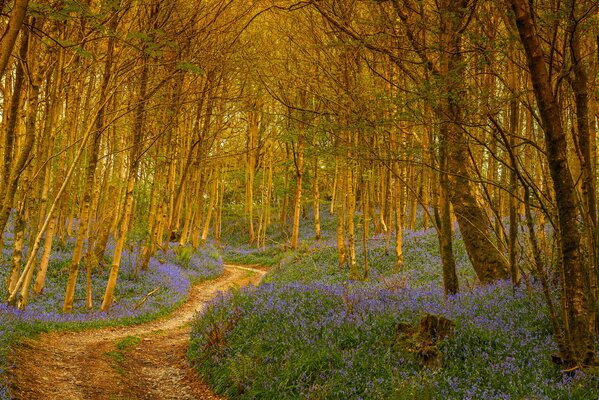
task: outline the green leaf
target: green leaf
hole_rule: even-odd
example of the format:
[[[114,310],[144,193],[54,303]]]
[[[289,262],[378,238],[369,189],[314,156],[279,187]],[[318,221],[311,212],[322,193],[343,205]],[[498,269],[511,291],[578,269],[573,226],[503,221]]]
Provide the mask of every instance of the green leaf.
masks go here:
[[[200,67],[192,62],[188,62],[182,61],[183,62],[178,62],[176,65],[176,69],[185,72],[189,72],[193,74],[200,75],[204,75],[204,70]]]
[[[129,32],[126,37],[126,40],[139,39],[143,41],[147,42],[151,40],[150,36],[147,33],[143,32],[138,32],[132,31],[134,32]]]

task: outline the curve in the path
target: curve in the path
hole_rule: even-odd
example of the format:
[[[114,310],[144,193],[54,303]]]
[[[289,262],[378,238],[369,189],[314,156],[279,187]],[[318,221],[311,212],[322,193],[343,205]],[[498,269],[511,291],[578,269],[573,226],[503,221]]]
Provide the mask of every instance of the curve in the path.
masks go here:
[[[224,273],[217,279],[204,282],[193,287],[189,299],[182,306],[167,317],[141,325],[90,330],[79,332],[56,332],[42,335],[35,340],[27,340],[12,353],[11,393],[14,399],[31,400],[163,400],[220,399],[201,382],[187,363],[185,356],[191,328],[189,323],[200,310],[220,291],[259,282],[265,274],[264,270],[247,266],[225,265]]]

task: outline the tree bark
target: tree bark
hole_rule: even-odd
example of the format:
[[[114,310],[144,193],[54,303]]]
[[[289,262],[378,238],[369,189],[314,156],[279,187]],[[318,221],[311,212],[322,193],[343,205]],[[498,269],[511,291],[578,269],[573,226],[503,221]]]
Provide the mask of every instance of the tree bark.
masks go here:
[[[468,255],[478,277],[483,284],[508,277],[508,263],[491,239],[484,212],[477,200],[476,190],[470,178],[472,162],[468,152],[468,143],[464,128],[464,113],[462,101],[465,94],[463,88],[463,73],[464,63],[461,45],[461,35],[457,32],[464,19],[468,1],[442,1],[441,9],[442,41],[445,50],[441,56],[441,73],[444,95],[439,116],[445,126],[448,143],[447,165],[449,184],[449,197],[460,228]]]
[[[313,184],[314,204],[314,216],[315,238],[316,240],[320,240],[321,236],[320,206],[320,199],[319,176],[319,162],[318,157],[315,157],[314,164],[314,174],[313,178],[314,180]]]
[[[2,207],[0,211],[0,232],[3,233],[10,215],[20,177],[33,147],[35,136],[28,136],[19,150],[18,156],[13,158],[14,146],[16,139],[19,113],[21,102],[20,100],[24,90],[25,71],[23,65],[26,61],[29,44],[29,35],[24,35],[19,52],[20,61],[17,65],[15,75],[15,86],[13,92],[13,96],[6,126],[5,138],[4,159],[1,191],[2,199]],[[0,238],[0,245],[3,244],[3,238]]]
[[[451,225],[451,214],[449,196],[449,184],[447,168],[447,140],[444,134],[441,132],[439,151],[439,162],[440,166],[439,181],[439,189],[438,206],[435,211],[436,223],[438,232],[437,233],[439,244],[442,267],[444,290],[446,295],[452,295],[458,293],[459,289],[459,282],[457,277],[455,261],[453,250],[453,233]]]
[[[292,249],[296,249],[298,245],[299,237],[300,216],[301,206],[304,159],[304,151],[305,137],[303,131],[298,134],[297,151],[295,159],[296,163],[295,167],[296,173],[296,179],[294,203],[294,208],[291,239],[290,246]]]
[[[566,335],[569,340],[567,353],[561,355],[564,362],[570,366],[575,366],[595,363],[596,359],[595,353],[594,328],[591,323],[594,312],[585,277],[586,272],[581,254],[580,243],[580,235],[577,224],[578,219],[576,189],[568,165],[566,136],[561,119],[561,113],[553,93],[550,79],[545,62],[545,56],[531,16],[528,2],[524,0],[511,0],[519,35],[525,51],[533,87],[543,126],[547,156],[558,211],[559,235],[562,247],[561,267],[564,280],[565,309],[563,310],[566,324]]]
[[[336,215],[336,235],[338,259],[338,264],[341,269],[346,264],[347,260],[346,231],[346,220],[347,198],[347,193],[346,189],[347,185],[347,166],[344,160],[339,156],[337,156],[337,165],[339,165],[336,176],[337,176],[337,192],[335,201]]]
[[[133,192],[137,176],[137,170],[140,162],[139,158],[142,139],[144,134],[143,127],[145,111],[145,107],[149,71],[148,60],[146,55],[144,55],[142,68],[140,76],[140,89],[136,107],[132,144],[130,152],[130,164],[128,174],[123,208],[121,216],[120,225],[113,255],[113,259],[101,307],[101,311],[105,312],[109,310],[112,305],[114,292],[118,275],[122,253],[128,231],[133,208]]]
[[[4,32],[0,41],[0,79],[4,76],[5,71],[9,61],[12,50],[15,44],[19,33],[25,19],[29,0],[15,0],[15,1],[6,31]]]

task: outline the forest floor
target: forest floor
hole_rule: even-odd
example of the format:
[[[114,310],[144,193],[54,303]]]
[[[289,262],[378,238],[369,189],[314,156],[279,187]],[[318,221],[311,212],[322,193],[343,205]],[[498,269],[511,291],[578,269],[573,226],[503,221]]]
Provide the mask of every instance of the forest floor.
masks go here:
[[[13,398],[27,400],[45,399],[77,400],[81,399],[118,400],[163,399],[219,399],[206,385],[201,382],[186,360],[186,354],[191,328],[190,323],[198,311],[220,291],[259,282],[266,272],[261,269],[229,265],[225,265],[225,271],[219,278],[196,285],[192,290],[188,300],[178,309],[167,317],[137,326],[116,327],[75,332],[55,332],[41,335],[35,339],[28,339],[12,353],[11,390]]]

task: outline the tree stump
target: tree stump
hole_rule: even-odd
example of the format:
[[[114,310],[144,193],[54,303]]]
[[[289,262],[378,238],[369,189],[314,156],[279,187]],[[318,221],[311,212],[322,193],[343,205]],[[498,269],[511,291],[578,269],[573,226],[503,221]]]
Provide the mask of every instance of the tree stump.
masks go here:
[[[427,341],[435,343],[452,335],[455,324],[450,320],[442,316],[427,314],[419,322],[417,333],[419,337],[422,341]]]
[[[417,329],[405,322],[401,322],[397,325],[396,332],[397,338],[400,344],[410,352],[415,354],[420,364],[426,367],[433,368],[440,368],[442,355],[438,347],[441,342],[452,335],[455,325],[452,321],[444,317],[430,314],[427,314],[419,321]]]

